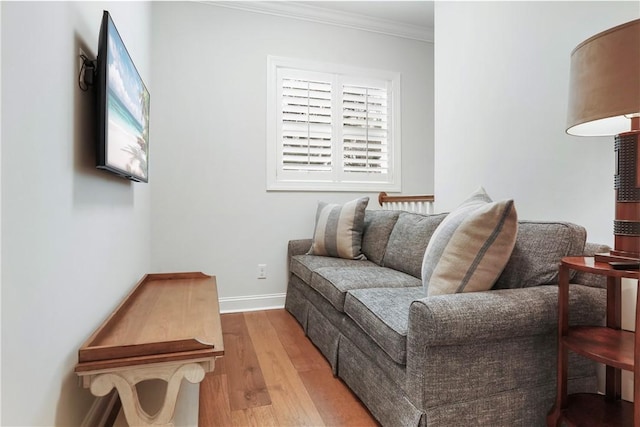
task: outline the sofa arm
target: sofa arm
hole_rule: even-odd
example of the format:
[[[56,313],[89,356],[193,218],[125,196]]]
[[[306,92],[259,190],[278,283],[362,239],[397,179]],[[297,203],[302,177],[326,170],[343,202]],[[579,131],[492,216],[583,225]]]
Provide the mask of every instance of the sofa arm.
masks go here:
[[[470,402],[490,396],[502,396],[514,393],[535,393],[547,388],[553,390],[556,377],[557,339],[557,285],[547,285],[528,288],[497,290],[429,297],[414,301],[410,308],[407,342],[407,366],[406,387],[414,405],[421,408],[448,407],[464,401]],[[570,324],[602,324],[605,318],[606,290],[570,284],[569,303]],[[578,378],[595,387],[595,365],[585,358],[570,357],[570,378]]]
[[[306,254],[310,250],[312,243],[312,239],[298,239],[296,240],[291,240],[288,242],[287,263],[287,274],[289,277],[290,273],[291,259],[293,256]]]
[[[300,239],[296,240],[290,240],[288,243],[288,258],[298,255],[302,255],[307,253],[310,249],[312,244],[312,239]]]
[[[607,280],[606,276],[593,274],[588,272],[581,271],[577,271],[571,282],[593,287],[606,288]],[[593,256],[598,253],[605,253],[611,250],[609,246],[602,244],[586,242],[583,254],[585,256]]]
[[[557,330],[557,315],[558,287],[553,285],[526,288],[497,290],[427,297],[413,302],[410,309],[408,337],[408,343],[423,346],[467,344],[474,341],[497,340],[522,336],[546,334]],[[601,324],[605,314],[605,290],[577,285],[570,285],[570,323],[575,324]]]

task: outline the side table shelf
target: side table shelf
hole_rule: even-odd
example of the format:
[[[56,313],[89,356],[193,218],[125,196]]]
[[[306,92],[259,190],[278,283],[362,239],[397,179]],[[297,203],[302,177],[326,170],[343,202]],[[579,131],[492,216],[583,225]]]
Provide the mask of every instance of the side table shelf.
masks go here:
[[[640,406],[621,400],[621,370],[631,371],[634,375],[634,402],[640,402],[640,340],[636,342],[634,333],[621,330],[620,299],[622,278],[639,279],[640,273],[636,270],[616,270],[606,263],[595,262],[594,257],[566,257],[561,260],[559,282],[558,305],[558,334],[557,391],[556,402],[547,417],[547,426],[561,426],[563,421],[572,426],[640,426]],[[569,326],[569,312],[568,307],[570,270],[581,271],[607,277],[607,326]],[[606,365],[606,395],[583,393],[567,395],[568,350],[595,361]],[[640,310],[636,310],[635,324],[636,330],[640,332]],[[636,303],[640,303],[640,291]]]
[[[633,371],[634,363],[634,334],[635,333],[606,327],[590,326],[578,326],[570,328],[567,334],[564,338],[564,343],[567,348],[583,356],[604,364],[629,371]]]

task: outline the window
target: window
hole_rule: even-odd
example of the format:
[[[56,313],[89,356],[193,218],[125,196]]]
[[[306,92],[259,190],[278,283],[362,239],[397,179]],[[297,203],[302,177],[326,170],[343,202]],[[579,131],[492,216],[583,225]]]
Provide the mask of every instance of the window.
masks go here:
[[[400,191],[400,109],[400,78],[398,73],[316,63],[280,58],[269,57],[268,63],[267,152],[267,190],[365,191]]]

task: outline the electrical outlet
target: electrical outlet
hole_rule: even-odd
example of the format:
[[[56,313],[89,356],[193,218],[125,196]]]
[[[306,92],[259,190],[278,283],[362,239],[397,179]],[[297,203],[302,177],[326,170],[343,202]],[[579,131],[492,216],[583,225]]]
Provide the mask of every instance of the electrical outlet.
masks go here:
[[[257,278],[260,279],[266,279],[267,277],[267,265],[265,264],[258,264],[258,271]]]

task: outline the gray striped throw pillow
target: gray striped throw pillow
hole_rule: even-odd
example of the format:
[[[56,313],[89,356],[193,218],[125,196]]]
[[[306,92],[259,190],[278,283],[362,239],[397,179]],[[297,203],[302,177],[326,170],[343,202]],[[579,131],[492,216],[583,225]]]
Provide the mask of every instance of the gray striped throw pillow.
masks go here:
[[[428,296],[435,295],[488,290],[491,289],[509,260],[515,244],[517,233],[517,213],[512,199],[494,203],[481,187],[441,222],[434,232],[426,248],[422,268],[422,277],[423,285]]]
[[[309,254],[344,258],[349,259],[367,259],[361,251],[362,235],[364,223],[365,210],[368,204],[369,198],[365,197],[348,202],[342,205],[319,202],[316,217],[316,222],[312,245]]]

